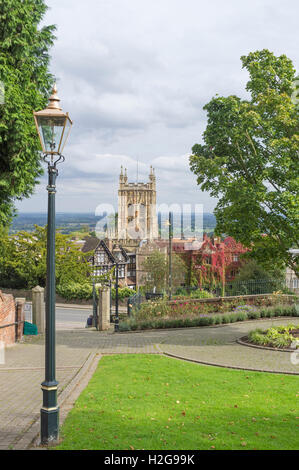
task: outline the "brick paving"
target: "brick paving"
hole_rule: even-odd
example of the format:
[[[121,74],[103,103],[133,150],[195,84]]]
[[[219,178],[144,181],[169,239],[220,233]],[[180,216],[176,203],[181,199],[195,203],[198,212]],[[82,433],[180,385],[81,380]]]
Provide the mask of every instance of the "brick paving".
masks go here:
[[[296,365],[291,363],[291,353],[282,351],[274,351],[254,348],[238,344],[236,340],[246,335],[248,331],[257,328],[268,328],[276,324],[285,324],[294,323],[294,319],[275,319],[273,320],[264,320],[256,322],[241,322],[213,328],[190,329],[186,332],[182,331],[170,334],[163,342],[160,346],[164,353],[185,359],[208,364],[213,365],[243,369],[286,373],[299,374],[299,352],[298,355],[298,364]]]
[[[57,378],[59,382],[59,401],[67,391],[75,376],[79,377],[84,365],[90,360],[91,355],[144,353],[151,354],[164,354],[201,363],[263,371],[299,374],[299,365],[291,364],[290,353],[277,351],[263,350],[240,345],[235,341],[253,329],[259,327],[267,328],[273,324],[281,324],[294,323],[294,319],[278,319],[237,323],[216,327],[209,327],[175,330],[163,330],[128,333],[98,332],[89,329],[57,330]],[[38,431],[38,423],[42,397],[40,385],[44,378],[44,337],[35,337],[30,340],[5,349],[5,364],[0,365],[0,450],[12,448],[25,448]],[[26,442],[25,436],[30,437]],[[23,441],[28,443],[20,445]]]

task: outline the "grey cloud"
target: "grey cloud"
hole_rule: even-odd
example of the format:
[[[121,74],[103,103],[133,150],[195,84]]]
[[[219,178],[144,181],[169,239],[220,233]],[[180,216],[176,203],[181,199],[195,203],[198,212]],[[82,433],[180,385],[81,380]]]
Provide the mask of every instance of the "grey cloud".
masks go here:
[[[52,51],[51,69],[58,79],[58,88],[63,108],[75,121],[65,152],[66,162],[60,168],[59,185],[64,188],[63,194],[57,193],[61,210],[93,210],[98,199],[108,202],[116,201],[118,172],[121,164],[127,165],[131,179],[136,177],[136,161],[139,160],[140,178],[146,178],[149,165],[154,164],[157,172],[158,197],[165,203],[179,197],[185,200],[203,201],[207,207],[215,207],[215,200],[200,192],[196,184],[196,178],[189,170],[187,159],[193,145],[200,140],[206,125],[206,115],[202,108],[217,93],[221,95],[235,94],[246,97],[245,85],[248,79],[247,72],[241,69],[240,55],[267,47],[275,53],[288,55],[298,68],[297,25],[299,8],[297,0],[252,0],[248,2],[237,0],[215,0],[208,2],[201,0],[165,0],[161,1],[119,0],[88,0],[84,2],[65,0],[47,0],[50,10],[44,20],[46,24],[57,23],[57,39]],[[18,203],[19,209],[41,210],[46,192],[40,185],[32,199]]]

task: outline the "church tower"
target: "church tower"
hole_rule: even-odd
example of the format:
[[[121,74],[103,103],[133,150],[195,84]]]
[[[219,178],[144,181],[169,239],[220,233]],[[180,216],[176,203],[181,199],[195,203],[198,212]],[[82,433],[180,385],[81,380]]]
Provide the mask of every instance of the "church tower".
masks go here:
[[[151,165],[150,170],[149,183],[128,183],[127,170],[122,167],[119,179],[118,202],[118,240],[124,240],[132,239],[137,240],[152,240],[158,237],[158,227],[156,211],[156,179],[154,171]]]

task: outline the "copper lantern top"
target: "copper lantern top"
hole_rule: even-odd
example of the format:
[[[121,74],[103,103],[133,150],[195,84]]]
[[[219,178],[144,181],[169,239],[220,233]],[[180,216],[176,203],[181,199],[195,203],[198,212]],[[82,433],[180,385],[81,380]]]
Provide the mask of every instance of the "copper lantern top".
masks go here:
[[[68,113],[64,113],[60,105],[60,100],[57,94],[57,89],[56,84],[54,84],[47,108],[33,113],[37,130],[39,136],[43,154],[61,155],[70,131],[72,125],[72,121],[69,117]]]

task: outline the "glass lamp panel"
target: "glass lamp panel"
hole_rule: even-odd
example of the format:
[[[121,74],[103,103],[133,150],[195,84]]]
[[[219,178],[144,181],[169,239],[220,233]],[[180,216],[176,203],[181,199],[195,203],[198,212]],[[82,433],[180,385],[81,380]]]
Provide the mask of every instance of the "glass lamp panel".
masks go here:
[[[60,153],[61,139],[63,132],[65,124],[65,117],[54,117],[38,116],[37,120],[42,147],[45,153]]]
[[[69,118],[66,118],[65,121],[65,125],[64,132],[63,132],[61,141],[59,153],[62,153],[63,151],[67,140],[71,129],[72,123]]]

